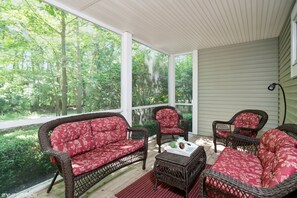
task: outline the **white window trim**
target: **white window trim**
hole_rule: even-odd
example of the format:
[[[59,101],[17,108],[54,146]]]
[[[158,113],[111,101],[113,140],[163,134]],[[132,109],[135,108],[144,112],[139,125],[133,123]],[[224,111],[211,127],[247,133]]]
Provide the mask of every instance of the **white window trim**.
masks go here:
[[[293,9],[291,13],[291,78],[297,77],[297,2],[296,2]]]
[[[192,106],[192,130],[194,134],[199,134],[198,127],[199,129],[199,98],[198,100],[199,91],[198,86],[199,88],[198,73],[199,62],[198,59],[198,50],[194,50],[192,53],[192,70],[193,74],[192,81]]]
[[[132,126],[132,34],[128,32],[124,32],[122,35],[122,52],[121,73],[121,107],[123,116],[125,117],[128,123]]]
[[[169,105],[171,106],[175,106],[175,62],[174,55],[170,55],[169,58],[168,76],[168,89],[169,101]]]

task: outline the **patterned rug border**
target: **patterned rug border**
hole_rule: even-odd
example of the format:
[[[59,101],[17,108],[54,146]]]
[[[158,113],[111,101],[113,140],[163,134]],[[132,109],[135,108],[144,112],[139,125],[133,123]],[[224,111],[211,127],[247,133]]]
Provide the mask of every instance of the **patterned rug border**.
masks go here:
[[[141,177],[125,188],[119,192],[115,194],[116,197],[121,198],[132,198],[136,197],[149,198],[161,198],[159,197],[166,198],[183,198],[184,196],[184,191],[178,189],[161,182],[158,182],[158,186],[156,191],[154,191],[154,181],[155,183],[153,170],[150,170]],[[198,197],[199,177],[198,177],[190,192],[189,193],[189,198],[196,197]],[[207,164],[206,163],[206,168],[210,168],[212,166]]]

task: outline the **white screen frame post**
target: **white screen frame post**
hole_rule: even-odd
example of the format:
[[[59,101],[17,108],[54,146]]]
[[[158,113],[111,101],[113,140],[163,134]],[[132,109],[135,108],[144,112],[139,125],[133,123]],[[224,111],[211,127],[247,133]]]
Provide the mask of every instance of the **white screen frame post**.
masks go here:
[[[297,2],[296,2],[293,9],[291,13],[291,78],[293,78],[297,77]]]

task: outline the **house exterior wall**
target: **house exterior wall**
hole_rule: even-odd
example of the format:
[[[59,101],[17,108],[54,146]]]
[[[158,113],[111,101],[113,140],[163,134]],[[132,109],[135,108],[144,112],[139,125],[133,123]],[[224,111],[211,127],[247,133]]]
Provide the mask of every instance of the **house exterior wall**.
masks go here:
[[[237,112],[244,109],[262,109],[268,113],[269,119],[262,131],[276,127],[278,123],[278,90],[270,91],[266,88],[273,82],[278,82],[278,38],[264,40],[216,48],[199,50],[198,61],[199,59],[198,84],[198,115],[199,119],[198,124],[198,135],[212,136],[212,122],[215,120],[228,120]]]
[[[290,70],[291,62],[291,23],[290,18],[289,16],[283,28],[279,37],[279,83],[283,86],[286,96],[287,108],[286,119],[285,123],[293,123],[297,124],[297,77],[293,78],[292,79],[290,75],[291,69]],[[283,93],[279,92],[279,124],[282,124],[284,109],[284,105],[283,101],[282,94]]]

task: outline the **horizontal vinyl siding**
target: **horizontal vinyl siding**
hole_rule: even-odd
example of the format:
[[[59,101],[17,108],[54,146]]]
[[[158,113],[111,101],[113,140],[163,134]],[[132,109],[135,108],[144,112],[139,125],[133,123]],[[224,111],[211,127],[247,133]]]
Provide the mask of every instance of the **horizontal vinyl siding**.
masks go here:
[[[269,120],[263,130],[277,126],[278,116],[278,96],[277,98],[278,90],[270,91],[266,88],[273,82],[278,82],[278,38],[265,40],[217,48],[199,50],[199,68],[198,105],[199,113],[198,130],[200,135],[212,136],[212,130],[211,125],[214,120],[228,120],[237,112],[244,109],[260,109],[266,111],[269,116]]]
[[[290,17],[288,17],[286,24],[285,24],[279,37],[279,75],[280,83],[283,87],[286,95],[287,109],[286,119],[285,123],[293,123],[297,124],[297,78],[291,78],[290,75],[291,69],[290,71],[291,57],[291,28]],[[280,91],[279,98],[279,123],[281,124],[283,119],[284,107],[284,105],[282,95]]]

